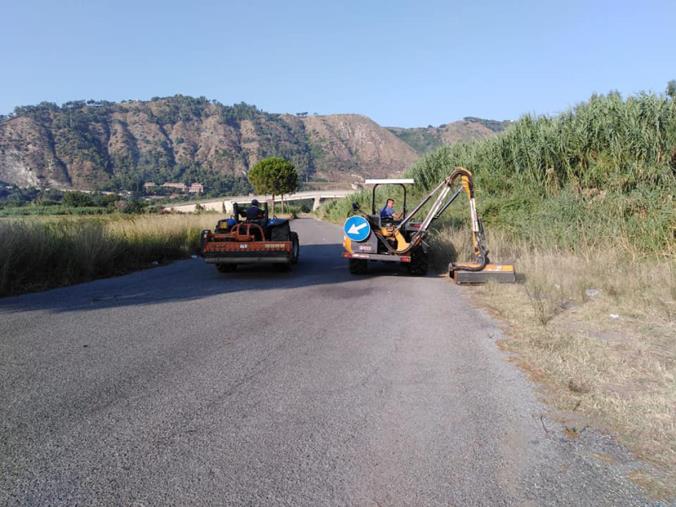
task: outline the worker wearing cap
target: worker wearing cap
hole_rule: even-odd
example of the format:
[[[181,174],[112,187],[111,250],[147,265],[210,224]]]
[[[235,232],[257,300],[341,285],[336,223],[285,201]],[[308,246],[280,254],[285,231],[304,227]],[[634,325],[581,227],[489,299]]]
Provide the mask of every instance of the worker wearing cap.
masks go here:
[[[260,217],[261,213],[259,200],[253,199],[250,206],[246,209],[246,220],[254,220]]]

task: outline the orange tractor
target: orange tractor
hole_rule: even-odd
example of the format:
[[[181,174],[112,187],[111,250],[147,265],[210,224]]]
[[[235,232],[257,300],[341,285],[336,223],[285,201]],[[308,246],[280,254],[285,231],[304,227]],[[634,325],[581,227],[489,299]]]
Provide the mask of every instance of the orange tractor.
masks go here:
[[[214,231],[208,230],[203,230],[200,238],[201,254],[207,263],[214,264],[220,272],[226,273],[235,271],[238,265],[269,263],[277,265],[281,270],[288,270],[298,262],[300,248],[298,234],[290,229],[289,220],[275,218],[269,219],[267,202],[256,219],[246,219],[246,208],[249,207],[233,203],[233,218],[219,220]]]

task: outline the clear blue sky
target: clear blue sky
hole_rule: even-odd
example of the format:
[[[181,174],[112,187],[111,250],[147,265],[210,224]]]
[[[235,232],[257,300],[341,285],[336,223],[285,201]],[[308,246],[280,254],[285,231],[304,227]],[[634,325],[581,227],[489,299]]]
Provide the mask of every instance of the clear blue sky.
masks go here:
[[[370,1],[366,0],[264,1],[137,1],[0,0],[0,44],[3,49],[0,76],[0,113],[8,113],[18,105],[86,99],[122,100],[179,94],[210,97],[226,104],[244,101],[271,112],[363,113],[385,126],[420,126],[444,123],[469,115],[497,119],[514,119],[525,113],[555,113],[588,98],[592,93],[617,90],[626,95],[643,90],[664,91],[667,81],[676,78],[676,1],[549,1],[545,0],[501,1]]]

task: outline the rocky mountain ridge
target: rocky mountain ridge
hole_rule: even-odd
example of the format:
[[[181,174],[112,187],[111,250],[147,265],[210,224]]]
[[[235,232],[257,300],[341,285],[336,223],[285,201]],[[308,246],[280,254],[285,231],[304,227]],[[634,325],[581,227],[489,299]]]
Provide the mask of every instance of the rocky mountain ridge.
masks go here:
[[[50,103],[21,107],[0,122],[0,180],[12,185],[97,190],[138,190],[147,181],[162,183],[168,181],[201,181],[211,191],[226,192],[236,190],[246,181],[246,173],[260,158],[275,155],[290,159],[297,167],[303,181],[357,182],[366,177],[383,177],[400,174],[425,151],[424,143],[429,146],[492,135],[492,131],[477,121],[465,120],[436,129],[385,129],[366,116],[354,114],[326,115],[296,115],[267,113],[244,103],[228,106],[202,98],[177,96],[146,101],[125,101],[118,103],[99,101],[76,101],[59,106]]]

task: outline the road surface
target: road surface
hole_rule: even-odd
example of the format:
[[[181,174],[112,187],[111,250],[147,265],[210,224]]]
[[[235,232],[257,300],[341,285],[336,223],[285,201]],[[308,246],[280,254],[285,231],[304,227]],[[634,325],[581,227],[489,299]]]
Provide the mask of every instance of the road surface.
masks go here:
[[[643,502],[637,489],[625,479],[620,449],[599,435],[568,441],[538,401],[533,388],[495,345],[500,333],[494,321],[468,303],[467,291],[439,277],[412,278],[384,270],[378,276],[352,277],[340,255],[340,228],[308,219],[293,222],[302,242],[301,262],[293,273],[248,269],[224,276],[198,258],[119,277],[0,301],[0,505],[570,505],[637,505]],[[619,454],[613,466],[595,458],[594,453]]]

